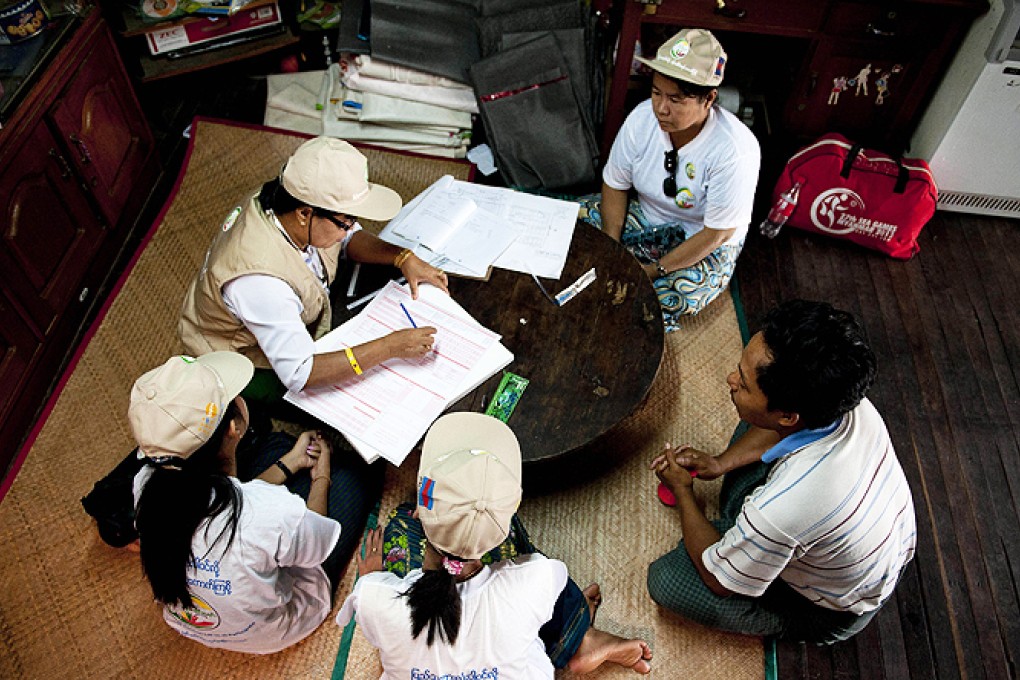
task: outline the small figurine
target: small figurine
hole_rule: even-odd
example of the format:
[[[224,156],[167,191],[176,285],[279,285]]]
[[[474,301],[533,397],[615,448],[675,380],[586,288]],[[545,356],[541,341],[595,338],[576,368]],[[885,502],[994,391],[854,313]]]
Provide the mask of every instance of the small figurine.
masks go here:
[[[827,104],[831,106],[838,104],[839,94],[847,88],[847,77],[841,76],[833,79],[833,86],[828,99]]]
[[[882,105],[888,93],[888,83],[891,75],[898,73],[902,70],[902,66],[900,64],[896,64],[890,68],[890,70],[883,73],[876,79],[875,83],[877,94],[875,102],[876,105]]]
[[[871,72],[871,64],[869,63],[864,67],[862,68],[853,80],[856,82],[856,87],[855,96],[861,95],[863,88],[863,94],[868,97],[868,77]]]

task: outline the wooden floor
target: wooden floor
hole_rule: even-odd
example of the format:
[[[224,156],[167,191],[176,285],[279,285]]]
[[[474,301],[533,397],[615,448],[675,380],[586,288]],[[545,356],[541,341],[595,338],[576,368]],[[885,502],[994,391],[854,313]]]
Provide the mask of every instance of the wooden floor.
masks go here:
[[[920,255],[901,263],[854,247],[793,232],[782,233],[773,243],[753,234],[738,264],[739,287],[752,333],[766,310],[779,301],[798,297],[826,300],[862,319],[879,359],[879,375],[870,397],[885,418],[913,493],[918,519],[917,553],[891,601],[855,640],[828,649],[785,644],[778,647],[779,678],[790,678],[1018,678],[1020,655],[1020,315],[1019,221],[938,213],[922,234]]]
[[[780,679],[921,678],[1015,678],[1020,676],[1020,389],[1020,269],[1020,221],[938,213],[921,237],[922,252],[909,262],[900,262],[850,246],[789,231],[770,242],[752,233],[738,266],[739,286],[751,331],[755,331],[764,312],[779,301],[799,297],[826,300],[862,318],[879,358],[879,377],[870,397],[884,415],[912,489],[918,518],[918,551],[892,601],[857,639],[828,649],[784,644],[778,650]],[[157,136],[166,166],[166,197],[185,148],[180,133],[194,114],[254,122],[261,121],[265,87],[239,70],[216,70],[213,76],[142,86],[141,97]]]

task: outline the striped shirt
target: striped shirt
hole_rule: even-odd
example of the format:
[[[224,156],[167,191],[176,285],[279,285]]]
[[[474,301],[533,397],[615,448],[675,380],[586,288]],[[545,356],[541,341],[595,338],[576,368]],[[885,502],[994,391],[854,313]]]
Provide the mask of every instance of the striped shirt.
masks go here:
[[[911,494],[882,418],[866,398],[830,433],[782,457],[775,463],[765,483],[747,497],[735,525],[701,555],[705,567],[729,590],[746,596],[759,597],[777,577],[813,602],[826,608],[862,614],[878,608],[891,595],[903,567],[913,556],[917,534]]]

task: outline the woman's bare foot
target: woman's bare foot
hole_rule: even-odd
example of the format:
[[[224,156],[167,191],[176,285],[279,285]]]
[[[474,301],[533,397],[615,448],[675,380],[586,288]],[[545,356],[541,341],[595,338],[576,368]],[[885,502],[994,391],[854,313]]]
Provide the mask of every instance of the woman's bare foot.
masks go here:
[[[591,672],[606,662],[612,663],[633,669],[636,673],[647,674],[651,671],[650,661],[653,653],[646,642],[636,639],[627,639],[589,627],[578,650],[568,663],[568,667],[574,674],[582,674]]]
[[[594,625],[595,618],[598,608],[602,602],[602,598],[599,583],[593,582],[586,587],[582,592],[586,599],[589,607],[590,617],[590,625]]]

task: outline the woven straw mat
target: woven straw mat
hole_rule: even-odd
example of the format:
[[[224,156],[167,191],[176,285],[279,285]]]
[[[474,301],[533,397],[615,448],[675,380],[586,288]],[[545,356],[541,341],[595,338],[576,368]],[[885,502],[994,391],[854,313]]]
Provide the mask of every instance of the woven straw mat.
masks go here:
[[[737,423],[724,378],[736,365],[742,347],[733,299],[726,293],[695,317],[685,319],[681,330],[666,335],[663,362],[645,404],[613,432],[612,445],[619,447],[624,462],[609,474],[561,492],[525,498],[519,513],[534,543],[548,556],[563,560],[581,588],[596,580],[602,587],[603,600],[596,617],[597,628],[619,635],[645,639],[653,649],[651,677],[733,680],[764,678],[764,659],[761,639],[711,630],[686,621],[652,603],[644,582],[648,563],[676,545],[680,538],[677,511],[663,506],[655,495],[657,480],[647,465],[666,442],[691,445],[713,453],[723,450]],[[399,469],[390,468],[382,501],[382,515],[400,502],[413,499],[418,455],[413,453]],[[356,631],[347,666],[348,679],[378,678],[381,670],[376,651]],[[721,480],[694,485],[710,517],[718,517],[718,495]],[[630,670],[607,664],[586,677],[605,679],[638,677]],[[559,671],[557,677],[570,677],[569,671]]]
[[[342,633],[329,619],[303,643],[266,657],[213,650],[184,639],[164,624],[146,583],[136,553],[105,546],[78,500],[134,446],[125,416],[130,386],[135,378],[180,350],[175,331],[178,311],[187,283],[200,266],[211,236],[231,206],[240,203],[264,180],[273,176],[303,138],[285,133],[200,119],[193,128],[192,150],[183,175],[154,238],[148,243],[67,382],[0,510],[0,678],[33,678],[329,678]],[[600,629],[648,640],[654,652],[652,677],[761,678],[764,672],[760,639],[712,632],[660,611],[648,597],[643,583],[646,564],[679,541],[678,518],[654,498],[655,481],[645,464],[665,439],[719,451],[736,423],[723,380],[740,353],[739,330],[731,297],[723,296],[679,332],[668,336],[663,366],[644,407],[621,426],[618,442],[634,451],[614,473],[564,492],[528,499],[520,511],[535,541],[549,555],[564,560],[581,586],[597,579],[603,586],[604,602],[596,619]],[[367,149],[373,180],[395,188],[407,201],[445,173],[466,179],[468,165]],[[411,496],[417,458],[413,455],[401,469],[390,468],[382,511]],[[377,654],[356,633],[345,677],[355,680],[379,677]],[[712,514],[718,484],[698,484]],[[354,574],[349,569],[338,590],[338,602],[351,590]],[[630,671],[607,669],[591,674],[597,677],[634,677]]]

